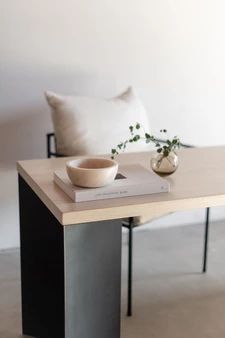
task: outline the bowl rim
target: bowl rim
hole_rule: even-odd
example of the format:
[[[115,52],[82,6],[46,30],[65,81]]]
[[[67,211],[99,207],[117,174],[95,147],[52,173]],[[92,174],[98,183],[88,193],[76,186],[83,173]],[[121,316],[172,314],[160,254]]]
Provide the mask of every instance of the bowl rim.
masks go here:
[[[82,157],[80,158],[79,158],[67,161],[66,163],[66,167],[69,168],[77,170],[92,171],[97,170],[97,171],[110,169],[116,167],[114,168],[118,167],[118,162],[112,159],[101,157]],[[86,160],[103,160],[108,162],[112,164],[112,165],[108,167],[96,168],[81,168],[77,166],[73,166],[72,163],[75,162],[81,161],[85,161]]]

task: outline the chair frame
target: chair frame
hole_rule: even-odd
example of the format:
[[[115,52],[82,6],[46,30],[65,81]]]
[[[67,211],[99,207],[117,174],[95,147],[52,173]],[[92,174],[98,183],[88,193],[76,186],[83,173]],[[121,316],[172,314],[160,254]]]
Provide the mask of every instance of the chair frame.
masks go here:
[[[122,221],[122,226],[128,229],[128,273],[127,306],[127,316],[132,316],[132,303],[133,271],[133,231],[135,227],[140,226],[135,223],[133,217],[129,217],[128,221]],[[202,273],[206,273],[207,269],[208,247],[209,232],[209,228],[210,208],[206,208],[206,215],[204,231],[203,255]],[[66,155],[61,154],[57,152],[57,141],[54,132],[46,134],[47,158],[56,157],[66,157]],[[181,143],[181,146],[185,148],[194,148],[194,146],[186,144]],[[159,139],[156,140],[160,142],[166,143],[166,141]],[[55,151],[51,149],[54,146]]]

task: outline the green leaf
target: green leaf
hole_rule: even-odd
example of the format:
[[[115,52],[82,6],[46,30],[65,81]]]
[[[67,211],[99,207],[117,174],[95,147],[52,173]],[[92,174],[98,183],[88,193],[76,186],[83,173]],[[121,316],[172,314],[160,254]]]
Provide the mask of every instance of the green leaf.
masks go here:
[[[111,153],[114,154],[116,154],[117,150],[116,152],[116,149],[111,149]]]
[[[133,141],[136,142],[140,139],[140,135],[136,135],[133,137]]]
[[[159,153],[163,152],[162,151],[162,148],[158,148],[157,151]]]
[[[136,129],[140,129],[140,123],[136,123]]]
[[[132,134],[134,128],[132,127],[134,126],[129,126],[129,129]]]
[[[151,138],[150,134],[146,133],[145,132],[145,137],[146,139],[150,139]]]

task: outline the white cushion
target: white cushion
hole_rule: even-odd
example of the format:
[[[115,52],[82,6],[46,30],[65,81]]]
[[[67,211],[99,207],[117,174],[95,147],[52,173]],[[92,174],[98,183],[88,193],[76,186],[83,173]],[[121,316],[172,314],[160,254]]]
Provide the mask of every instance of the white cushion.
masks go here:
[[[60,154],[69,155],[79,155],[102,154],[110,153],[112,148],[129,137],[129,126],[138,122],[144,127],[146,132],[149,132],[149,125],[147,113],[141,101],[130,86],[124,93],[114,98],[106,99],[91,97],[68,96],[60,95],[50,92],[45,93],[47,101],[52,110],[52,117],[57,143],[57,150]],[[129,144],[126,151],[133,151],[146,150],[148,146],[142,140],[134,144]]]

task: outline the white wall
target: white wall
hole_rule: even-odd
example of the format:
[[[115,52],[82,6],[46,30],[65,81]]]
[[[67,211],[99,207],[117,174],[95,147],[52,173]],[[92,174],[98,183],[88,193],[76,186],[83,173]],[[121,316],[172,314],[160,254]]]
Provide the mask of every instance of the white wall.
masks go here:
[[[52,129],[48,112],[43,97],[43,90],[50,89],[61,92],[108,96],[114,95],[128,85],[133,84],[138,90],[148,108],[154,130],[164,127],[170,130],[171,134],[179,134],[183,141],[200,145],[225,144],[224,122],[225,100],[224,101],[225,63],[224,33],[225,29],[224,14],[224,1],[220,0],[63,0],[0,0],[0,7],[0,186],[0,248],[18,246],[18,213],[15,162],[19,159],[45,157],[45,133]],[[179,214],[161,221],[163,225],[185,223],[202,220],[202,212],[196,211],[188,214]],[[225,217],[225,208],[214,210],[215,217]]]

